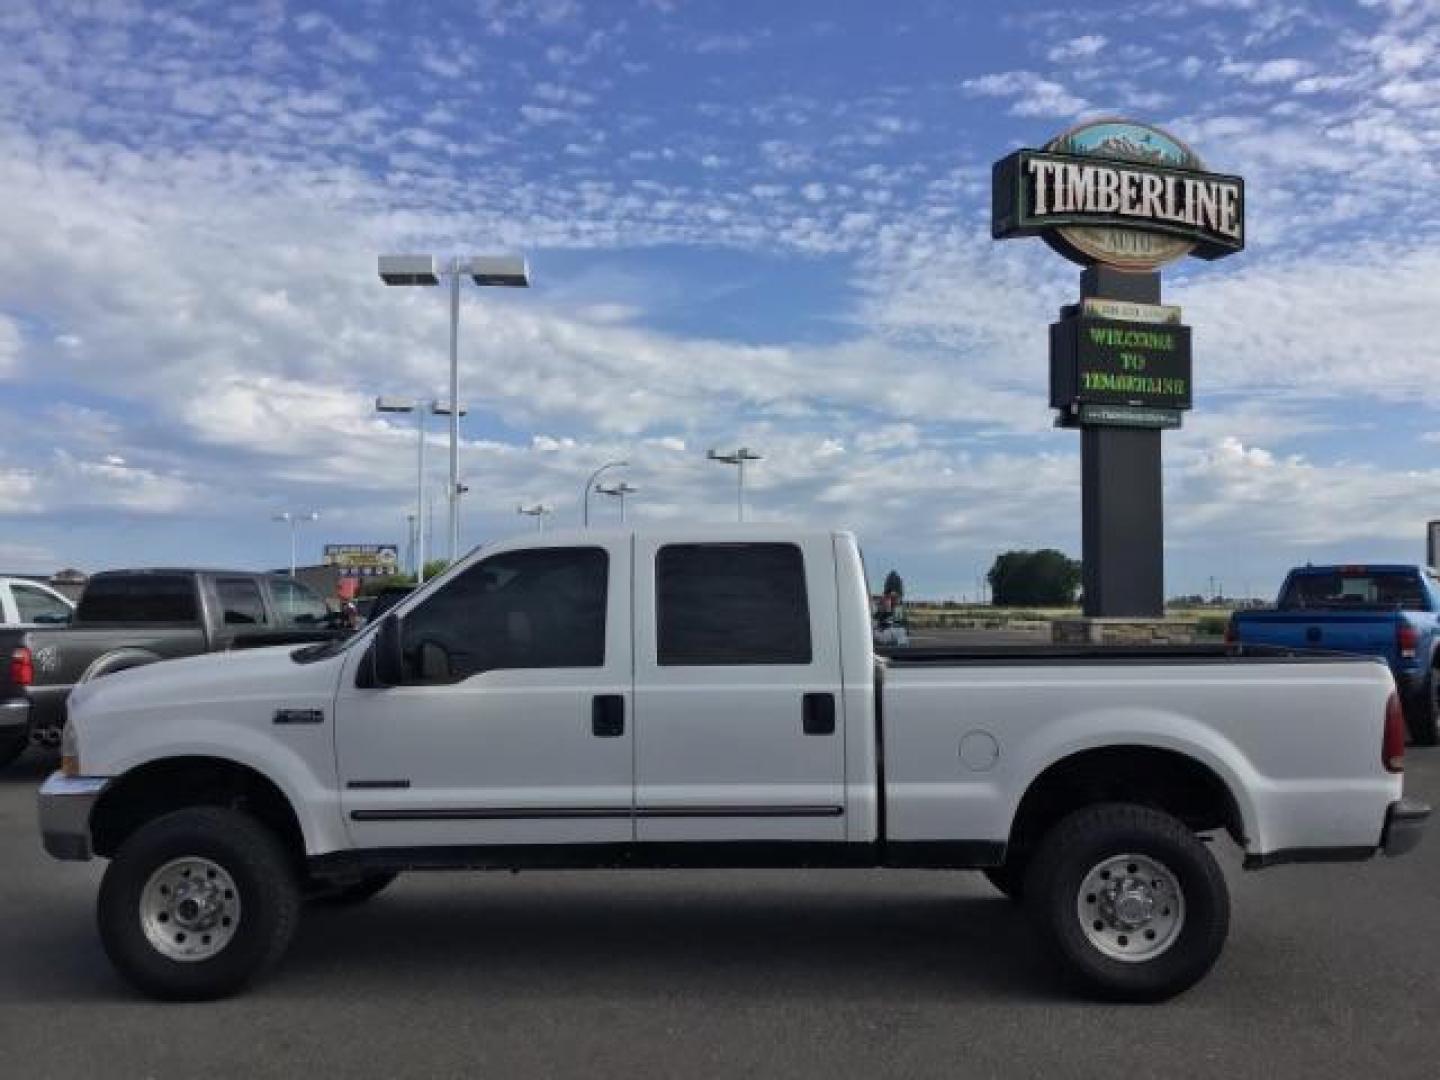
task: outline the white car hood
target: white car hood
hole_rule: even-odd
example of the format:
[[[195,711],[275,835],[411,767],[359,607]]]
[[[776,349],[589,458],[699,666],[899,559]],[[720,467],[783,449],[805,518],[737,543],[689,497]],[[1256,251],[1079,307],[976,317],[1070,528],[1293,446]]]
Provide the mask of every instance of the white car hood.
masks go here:
[[[245,650],[218,652],[174,660],[167,660],[111,674],[76,687],[68,701],[70,715],[75,718],[88,718],[102,713],[144,711],[160,707],[258,698],[279,699],[290,693],[312,693],[328,685],[332,690],[341,654],[318,662],[302,664],[292,659],[292,653],[306,646],[293,644]]]

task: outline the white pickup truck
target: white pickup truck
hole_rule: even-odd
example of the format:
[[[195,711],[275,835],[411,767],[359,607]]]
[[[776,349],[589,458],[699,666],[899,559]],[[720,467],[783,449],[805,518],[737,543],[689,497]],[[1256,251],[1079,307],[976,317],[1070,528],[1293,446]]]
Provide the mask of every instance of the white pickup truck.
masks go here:
[[[1022,647],[875,656],[862,557],[850,533],[739,526],[554,534],[485,546],[347,642],[206,655],[127,671],[80,687],[72,694],[61,767],[38,795],[44,846],[58,859],[110,858],[98,902],[99,931],[112,962],[139,989],[161,998],[211,998],[234,991],[286,950],[302,900],[356,901],[377,893],[400,871],[428,869],[859,867],[976,868],[1025,906],[1064,968],[1085,991],[1120,1000],[1161,1000],[1195,983],[1219,956],[1230,912],[1225,880],[1199,834],[1226,833],[1243,848],[1246,867],[1402,853],[1418,842],[1430,808],[1402,795],[1403,722],[1390,671],[1369,659],[1202,647],[1131,651]]]

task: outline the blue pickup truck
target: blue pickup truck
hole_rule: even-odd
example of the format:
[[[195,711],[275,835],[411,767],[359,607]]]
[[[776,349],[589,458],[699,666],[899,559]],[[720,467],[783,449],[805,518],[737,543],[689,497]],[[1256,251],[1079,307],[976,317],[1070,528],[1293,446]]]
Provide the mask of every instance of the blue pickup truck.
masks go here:
[[[1275,645],[1382,657],[1391,668],[1401,694],[1412,741],[1422,746],[1440,743],[1440,651],[1440,579],[1431,568],[1410,565],[1309,565],[1289,571],[1274,609],[1237,612],[1232,618],[1226,639],[1245,645]]]

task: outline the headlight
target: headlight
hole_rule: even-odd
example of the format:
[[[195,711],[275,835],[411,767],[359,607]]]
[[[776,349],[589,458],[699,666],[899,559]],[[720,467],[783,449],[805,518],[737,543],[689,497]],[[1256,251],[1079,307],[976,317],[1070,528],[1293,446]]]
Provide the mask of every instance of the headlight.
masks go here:
[[[70,777],[81,775],[78,747],[78,740],[72,722],[67,718],[62,730],[60,747],[61,751],[61,771],[63,775]]]

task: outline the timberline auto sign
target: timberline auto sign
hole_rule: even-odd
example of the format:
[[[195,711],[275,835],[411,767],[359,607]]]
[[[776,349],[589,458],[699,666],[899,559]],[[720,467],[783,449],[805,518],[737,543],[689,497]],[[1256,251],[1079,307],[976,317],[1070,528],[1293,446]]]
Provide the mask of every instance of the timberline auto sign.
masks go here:
[[[1133,121],[1111,119],[1086,123],[1055,139],[1042,150],[1020,150],[994,164],[992,235],[998,239],[1039,234],[1068,257],[1083,264],[1101,262],[1126,270],[1150,270],[1189,253],[1212,260],[1244,249],[1244,184],[1240,177],[1206,172],[1193,150],[1160,129]]]

